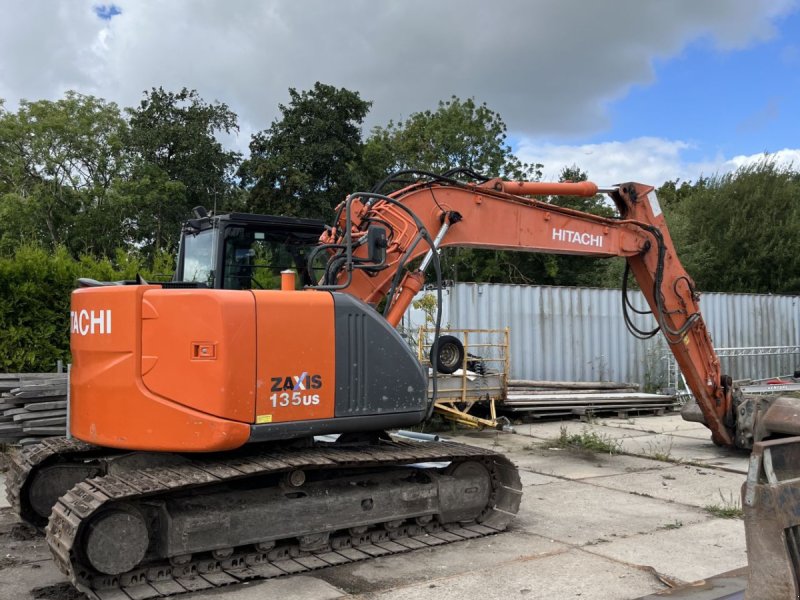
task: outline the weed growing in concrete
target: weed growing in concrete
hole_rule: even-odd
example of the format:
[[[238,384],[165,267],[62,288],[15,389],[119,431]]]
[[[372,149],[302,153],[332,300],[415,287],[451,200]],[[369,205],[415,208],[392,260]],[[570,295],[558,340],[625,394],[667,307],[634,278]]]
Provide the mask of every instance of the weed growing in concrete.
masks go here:
[[[647,455],[657,461],[666,462],[673,462],[674,460],[669,453],[662,453],[657,452]]]
[[[743,511],[739,499],[731,492],[727,499],[721,490],[719,490],[721,504],[716,504],[706,505],[704,508],[708,513],[718,518],[729,519],[743,519]]]
[[[662,526],[661,525],[661,529],[669,530],[681,528],[683,525],[683,523],[677,519],[671,523],[668,523]]]
[[[547,442],[546,446],[573,449],[582,449],[600,453],[617,454],[621,453],[621,443],[607,435],[591,431],[586,428],[580,433],[576,433],[570,434],[566,426],[562,426],[558,438]]]
[[[664,462],[668,462],[675,463],[680,461],[671,456],[673,440],[671,439],[666,447],[659,443],[648,442],[648,449],[646,453],[646,456],[653,459]]]

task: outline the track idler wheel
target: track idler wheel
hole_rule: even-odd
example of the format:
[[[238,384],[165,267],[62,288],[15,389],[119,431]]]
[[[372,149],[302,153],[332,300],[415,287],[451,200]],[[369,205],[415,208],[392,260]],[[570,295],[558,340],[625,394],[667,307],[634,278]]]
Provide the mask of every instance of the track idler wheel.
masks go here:
[[[98,475],[100,471],[98,468],[79,464],[75,465],[69,464],[58,464],[41,469],[35,474],[27,490],[28,500],[37,520],[37,525],[45,526],[52,509],[58,499],[80,481]]]
[[[119,507],[110,509],[98,515],[88,525],[85,536],[85,554],[92,566],[100,572],[109,575],[116,575],[130,571],[143,560],[149,545],[149,537],[146,521],[135,508]]]

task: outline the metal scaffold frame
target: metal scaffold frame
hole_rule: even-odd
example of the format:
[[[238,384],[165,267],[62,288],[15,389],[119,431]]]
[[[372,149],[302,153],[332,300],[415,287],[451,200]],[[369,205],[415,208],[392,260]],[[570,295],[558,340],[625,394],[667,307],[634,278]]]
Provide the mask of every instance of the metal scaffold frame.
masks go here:
[[[739,357],[767,356],[788,355],[800,355],[800,345],[786,345],[784,346],[754,346],[732,347],[716,348],[716,353],[720,358]],[[686,398],[691,396],[691,392],[688,391],[688,387],[673,355],[669,354],[662,357],[668,364],[668,386],[676,389],[676,396],[680,398]]]
[[[439,330],[441,334],[458,335],[464,347],[464,358],[460,369],[451,375],[438,373],[438,396],[434,410],[448,420],[476,428],[486,427],[501,428],[509,422],[503,417],[497,418],[496,401],[504,399],[507,395],[510,364],[509,340],[510,336],[510,329],[480,329],[448,328]],[[430,340],[435,330],[421,325],[418,330],[417,345],[418,358],[422,364],[430,368],[429,352],[432,344]],[[473,361],[492,364],[489,378],[469,372],[466,365]],[[489,418],[477,416],[471,412],[479,405],[484,403],[488,404]],[[474,338],[482,339],[487,337],[498,341],[478,342]],[[482,380],[479,386],[475,384],[476,379]]]

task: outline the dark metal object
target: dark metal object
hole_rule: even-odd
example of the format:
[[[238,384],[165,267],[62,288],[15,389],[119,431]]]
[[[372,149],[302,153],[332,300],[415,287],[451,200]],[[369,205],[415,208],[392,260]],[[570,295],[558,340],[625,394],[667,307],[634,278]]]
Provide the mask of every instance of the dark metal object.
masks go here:
[[[506,458],[488,450],[451,443],[416,443],[395,441],[365,447],[331,443],[297,449],[246,449],[222,457],[161,455],[161,463],[175,461],[168,467],[133,469],[133,459],[126,464],[122,457],[107,459],[119,472],[83,481],[66,493],[55,506],[46,532],[55,561],[75,585],[95,599],[163,596],[250,579],[272,577],[491,534],[504,529],[520,507],[521,489],[518,472]],[[188,518],[193,497],[201,518],[206,498],[215,493],[216,501],[230,503],[261,486],[275,495],[305,493],[317,504],[324,500],[312,487],[321,480],[363,482],[389,476],[395,489],[411,490],[404,502],[375,493],[381,486],[356,485],[360,492],[347,499],[333,498],[333,510],[297,513],[296,528],[285,538],[259,541],[243,545],[226,533],[217,510],[204,513],[217,526],[209,548],[201,538],[210,539],[211,529]],[[92,524],[110,509],[127,510],[141,510],[150,529],[148,549],[142,564],[118,575],[104,575],[96,567],[115,570],[135,553],[130,549],[118,553],[107,565],[96,551],[93,559],[86,556],[87,541],[92,545]],[[35,474],[38,465],[65,459],[59,448],[78,461],[107,450],[65,440],[30,454],[10,481],[19,481],[20,473]],[[187,529],[198,532],[198,539],[188,539],[186,546],[175,545],[171,558],[160,557],[172,530],[170,524],[155,524],[171,505],[179,507]],[[250,524],[286,520],[282,504],[272,507],[268,516],[261,509]],[[308,479],[299,487],[280,487],[285,476],[302,469]],[[420,515],[397,519],[383,502],[402,503],[402,515]],[[358,514],[361,524],[338,530],[341,504],[348,523],[355,523]],[[400,465],[450,462],[450,467],[420,468]],[[438,499],[426,508],[421,503],[433,492]],[[229,516],[240,517],[249,503],[245,502]],[[237,536],[249,529],[242,524],[233,527]],[[320,521],[313,527],[304,527],[308,519]],[[218,536],[230,536],[225,543],[219,543]],[[300,496],[284,502],[304,502]],[[331,523],[320,526],[326,517]]]
[[[347,294],[334,292],[336,379],[335,411],[336,423],[340,423],[340,418],[368,415],[372,422],[361,426],[361,430],[388,429],[411,425],[407,419],[409,413],[418,413],[417,423],[423,420],[429,405],[427,394],[427,380],[424,370],[407,343],[391,325],[378,313],[363,302]],[[401,422],[393,422],[395,413]],[[346,430],[334,429],[339,433]]]
[[[800,436],[800,398],[785,396],[745,396],[739,390],[734,390],[733,397],[733,407],[735,414],[735,435],[736,447],[746,449],[753,447],[754,443],[779,436]],[[706,424],[705,420],[696,402],[692,400],[683,407],[681,414],[684,420]]]
[[[6,480],[6,496],[13,510],[23,521],[42,530],[47,523],[51,510],[57,499],[81,480],[110,473],[119,474],[129,470],[158,467],[167,467],[185,463],[189,460],[178,454],[160,453],[132,453],[115,449],[97,447],[72,438],[54,437],[20,449],[13,453]]]
[[[377,265],[377,268],[382,268],[386,259],[386,250],[388,246],[387,236],[387,232],[385,228],[373,225],[368,227],[367,233],[368,255],[369,262]]]
[[[37,528],[43,528],[51,511],[47,510],[47,516],[41,516],[43,495],[42,491],[37,492],[39,511],[32,504],[31,485],[40,471],[56,464],[62,465],[67,464],[96,465],[99,455],[111,456],[119,453],[116,451],[98,447],[73,439],[57,437],[44,440],[37,444],[25,447],[13,453],[6,479],[6,493],[9,503],[16,514],[25,522]],[[47,491],[47,485],[41,485],[40,490]],[[67,488],[53,493],[63,494]],[[66,478],[62,482],[67,483]]]
[[[749,570],[747,592],[745,596],[746,600],[795,600],[800,592],[798,581],[800,568],[800,436],[754,443],[747,479],[742,491]]]
[[[95,466],[82,464],[68,463],[64,464],[56,464],[39,470],[32,479],[29,486],[28,501],[35,514],[45,522],[49,516],[52,508],[57,499],[76,484],[86,478],[94,476],[100,473],[100,469]]]
[[[463,367],[465,352],[463,343],[456,337],[449,335],[444,335],[439,338],[436,343],[432,346],[430,360],[432,364],[436,364],[438,371],[445,374],[451,374]],[[437,352],[437,359],[435,363],[434,362],[433,352]]]
[[[292,538],[301,538],[301,546],[314,548],[335,531],[436,514],[446,522],[476,519],[485,507],[489,496],[490,482],[488,471],[478,463],[468,462],[445,474],[406,468],[377,472],[370,471],[331,479],[323,477],[297,488],[274,486],[249,489],[224,489],[160,502],[155,510],[150,510],[152,516],[168,526],[159,532],[162,541],[154,551],[161,558]],[[147,508],[155,504],[151,499]]]
[[[285,476],[284,480],[287,485],[291,487],[299,487],[303,485],[306,481],[306,476],[303,470],[294,470]]]
[[[101,573],[115,575],[129,571],[144,559],[149,543],[149,537],[145,521],[137,510],[125,507],[118,507],[101,513],[88,525],[85,537],[84,551],[91,565]]]
[[[309,435],[319,436],[330,434],[341,433],[345,434],[412,426],[417,425],[425,419],[425,410],[409,412],[368,415],[364,416],[338,417],[328,420],[313,420],[251,425],[249,442],[268,442],[302,437]]]
[[[800,398],[781,396],[771,401],[762,400],[760,406],[762,413],[756,417],[756,439],[760,440],[777,433],[796,436],[800,435]]]

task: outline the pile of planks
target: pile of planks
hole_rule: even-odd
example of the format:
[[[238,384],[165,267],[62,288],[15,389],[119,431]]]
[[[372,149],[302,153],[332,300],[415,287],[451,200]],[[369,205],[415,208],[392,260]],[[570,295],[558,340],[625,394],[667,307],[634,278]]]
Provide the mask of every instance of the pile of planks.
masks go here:
[[[0,443],[6,443],[26,445],[39,441],[42,437],[62,436],[66,433],[67,374],[51,373],[0,374]]]
[[[597,382],[572,382],[525,380],[509,380],[507,395],[502,405],[502,410],[515,413],[525,413],[534,417],[550,417],[572,415],[599,414],[609,414],[626,415],[630,412],[651,412],[660,414],[675,407],[675,398],[668,395],[643,393],[639,391],[639,384],[596,381]]]

